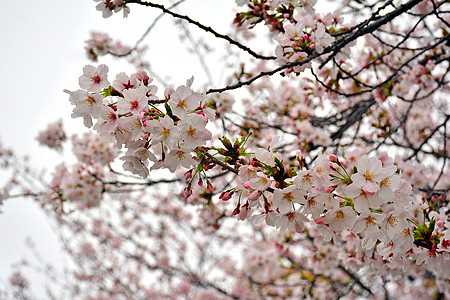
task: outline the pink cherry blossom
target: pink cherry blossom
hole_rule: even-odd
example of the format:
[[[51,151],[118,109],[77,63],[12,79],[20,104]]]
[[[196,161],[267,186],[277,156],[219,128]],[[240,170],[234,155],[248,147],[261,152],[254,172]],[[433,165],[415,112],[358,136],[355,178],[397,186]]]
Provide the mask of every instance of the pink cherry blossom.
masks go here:
[[[79,77],[79,83],[80,87],[88,92],[98,92],[105,88],[109,86],[109,82],[107,79],[107,74],[109,69],[106,65],[102,64],[96,68],[91,65],[86,65],[83,69],[83,75]]]
[[[329,225],[331,229],[335,231],[335,232],[339,232],[347,228],[349,229],[353,228],[354,224],[356,221],[356,215],[352,208],[346,205],[345,207],[334,209],[328,212],[325,216],[324,223]]]

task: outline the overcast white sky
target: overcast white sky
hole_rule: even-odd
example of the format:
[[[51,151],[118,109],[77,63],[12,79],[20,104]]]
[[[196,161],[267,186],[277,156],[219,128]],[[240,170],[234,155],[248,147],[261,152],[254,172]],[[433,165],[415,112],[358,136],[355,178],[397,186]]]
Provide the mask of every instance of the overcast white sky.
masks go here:
[[[68,135],[85,130],[80,119],[74,120],[70,118],[72,108],[63,89],[75,90],[84,65],[89,63],[84,53],[84,43],[92,30],[107,32],[114,38],[121,38],[124,43],[133,45],[160,11],[154,9],[131,6],[131,12],[128,19],[123,19],[121,14],[108,19],[103,19],[100,12],[95,11],[95,2],[88,0],[47,0],[43,1],[29,0],[12,1],[0,0],[2,8],[0,12],[0,39],[1,43],[0,72],[1,107],[0,112],[0,140],[4,146],[14,149],[19,156],[30,155],[30,165],[40,168],[47,167],[49,171],[63,159],[52,151],[39,147],[35,139],[38,132],[46,127],[48,123],[63,118]],[[11,263],[28,254],[24,242],[25,237],[30,236],[47,260],[58,258],[58,242],[45,218],[35,204],[30,200],[13,199],[5,201],[0,216],[0,285],[7,279]],[[195,59],[187,59],[178,41],[177,32],[170,28],[171,20],[166,16],[145,41],[150,47],[150,62],[156,70],[163,75],[172,75],[176,84],[183,84],[190,76],[198,74],[199,66]],[[188,14],[226,34],[233,17],[231,7],[235,0],[187,0],[185,5],[181,6],[181,12]],[[110,65],[110,79],[120,71],[133,72],[132,68],[111,67],[110,60],[99,61]],[[5,176],[0,174],[0,185],[4,184]],[[215,11],[217,14],[205,14],[206,11]]]

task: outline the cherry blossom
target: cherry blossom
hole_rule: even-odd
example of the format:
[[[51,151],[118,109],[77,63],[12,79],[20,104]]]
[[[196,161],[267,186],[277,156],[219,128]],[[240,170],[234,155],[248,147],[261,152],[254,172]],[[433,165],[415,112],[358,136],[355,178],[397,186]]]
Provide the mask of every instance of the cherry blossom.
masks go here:
[[[347,228],[351,229],[356,221],[356,215],[352,208],[347,206],[341,208],[330,210],[325,216],[324,223],[329,225],[331,229],[337,232],[341,231]]]
[[[0,166],[13,175],[0,190],[0,205],[20,195],[33,198],[56,224],[66,253],[73,259],[58,298],[221,299],[386,298],[425,299],[449,297],[450,248],[448,146],[448,99],[447,19],[444,1],[377,2],[373,4],[343,1],[336,3],[338,10],[321,1],[289,0],[235,1],[238,7],[231,34],[226,35],[175,10],[183,1],[164,6],[153,2],[96,0],[96,7],[106,18],[121,10],[127,15],[130,6],[159,10],[175,19],[178,31],[191,42],[208,80],[193,87],[193,76],[182,85],[144,60],[140,44],[148,32],[131,48],[103,34],[93,33],[85,45],[90,59],[96,61],[110,55],[131,64],[135,73],[119,72],[110,84],[106,64],[84,66],[78,83],[81,89],[65,90],[73,107],[72,118],[82,118],[85,126],[95,130],[71,138],[75,163],[58,165],[48,181],[33,173],[25,160],[0,146]],[[59,151],[68,134],[58,122],[39,135],[38,141]],[[0,291],[0,298],[27,298],[30,286],[21,274],[13,272],[10,293]],[[218,49],[225,51],[224,57],[211,59]],[[209,38],[200,38],[192,27],[204,32]],[[264,48],[252,41],[265,37]],[[210,66],[209,61],[218,61],[220,68]]]
[[[83,75],[79,79],[79,83],[80,87],[88,92],[98,92],[104,88],[108,87],[109,83],[107,79],[107,74],[109,69],[106,65],[102,64],[96,68],[90,65],[86,65],[83,69]]]

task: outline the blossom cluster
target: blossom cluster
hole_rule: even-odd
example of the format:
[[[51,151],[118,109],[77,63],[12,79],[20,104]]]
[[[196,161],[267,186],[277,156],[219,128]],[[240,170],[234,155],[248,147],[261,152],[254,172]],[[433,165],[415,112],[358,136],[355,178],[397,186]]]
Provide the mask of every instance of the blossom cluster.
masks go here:
[[[265,221],[267,225],[278,228],[282,233],[303,232],[305,226],[316,227],[325,241],[338,241],[338,237],[348,230],[359,240],[361,251],[376,251],[386,262],[400,259],[413,260],[419,265],[426,261],[426,266],[432,266],[429,270],[439,276],[443,277],[450,272],[450,260],[449,243],[450,225],[445,215],[446,207],[429,214],[429,220],[424,223],[424,213],[429,207],[428,203],[414,197],[411,185],[402,176],[396,165],[384,154],[380,158],[364,155],[357,157],[355,164],[348,160],[340,161],[336,155],[320,155],[308,170],[294,171],[286,168],[274,152],[259,148],[250,164],[239,167],[239,177],[242,184],[225,192],[221,196],[222,200],[228,200],[233,195],[239,195],[239,201],[233,213],[241,220],[249,218],[257,222]]]
[[[245,139],[232,145],[224,137],[221,141],[227,150],[205,146],[212,136],[205,127],[208,121],[215,118],[213,111],[207,104],[204,95],[191,91],[192,79],[182,86],[165,89],[165,99],[159,100],[156,95],[157,89],[145,72],[140,71],[130,76],[120,72],[111,85],[107,78],[108,69],[104,64],[97,67],[86,66],[79,82],[82,89],[69,93],[71,103],[75,105],[72,117],[83,117],[86,126],[94,128],[101,137],[113,142],[120,148],[125,145],[126,153],[121,158],[125,170],[146,178],[151,170],[164,167],[174,173],[180,166],[191,170],[185,175],[189,183],[184,193],[187,198],[193,197],[191,184],[197,175],[200,186],[209,164],[217,164],[217,160],[205,159],[204,151],[212,150],[225,157],[224,163],[235,166],[241,183],[223,193],[220,198],[227,201],[234,195],[239,195],[239,201],[232,214],[243,220],[248,218],[278,228],[282,233],[303,232],[306,226],[313,225],[325,241],[337,241],[339,236],[347,231],[359,238],[361,250],[375,251],[386,260],[393,259],[413,259],[420,265],[424,260],[436,267],[432,271],[441,277],[449,269],[448,240],[448,225],[444,219],[435,227],[436,220],[433,216],[425,223],[423,210],[429,209],[426,202],[413,197],[412,187],[394,163],[384,154],[378,158],[360,154],[341,162],[335,155],[321,154],[308,169],[303,169],[301,153],[296,155],[300,166],[296,168],[284,164],[282,156],[273,151],[273,147],[256,149],[253,157],[244,149]],[[78,192],[72,191],[73,181],[57,183],[62,189],[65,196],[75,198]],[[307,120],[298,121],[300,136],[314,129]],[[311,133],[311,138],[303,137],[304,142],[318,145],[330,143],[329,137],[322,142]],[[89,180],[89,176],[81,175],[76,180],[83,178],[94,187],[99,187],[99,181]],[[212,107],[221,107],[221,98],[210,97]],[[212,192],[214,188],[207,177],[207,191]],[[95,205],[97,198],[85,202],[87,207]],[[236,159],[242,155],[247,156],[248,160]],[[165,111],[157,107],[163,103]]]
[[[164,93],[165,99],[159,100],[156,95],[157,87],[149,84],[153,81],[143,70],[129,76],[124,73],[118,74],[111,85],[107,78],[108,69],[104,64],[97,67],[87,65],[83,70],[83,74],[79,79],[80,89],[74,92],[67,91],[70,95],[70,101],[75,106],[72,117],[83,117],[85,126],[94,128],[102,138],[114,142],[120,150],[124,144],[127,153],[119,159],[124,161],[123,165],[124,169],[145,178],[149,175],[149,169],[167,168],[173,173],[179,165],[188,168],[195,163],[191,153],[199,146],[204,145],[207,140],[211,139],[211,132],[206,129],[207,122],[215,118],[213,110],[205,104],[204,95],[193,91],[191,87],[193,79],[188,80],[186,84],[175,89],[170,87]],[[165,112],[156,105],[164,105]]]
[[[275,49],[275,53],[279,62],[283,65],[287,63],[305,60],[314,50],[321,54],[326,46],[330,46],[334,39],[329,33],[332,27],[338,23],[338,19],[330,13],[323,17],[314,19],[315,14],[313,5],[309,5],[295,8],[293,16],[295,23],[285,23],[283,28],[284,32],[275,37],[279,44]],[[292,71],[299,73],[303,71],[310,64],[306,64],[301,66],[293,66]]]
[[[72,138],[73,153],[74,153],[79,162],[82,162],[90,165],[96,163],[102,166],[106,166],[113,162],[117,158],[118,154],[118,150],[110,143],[101,138],[100,136],[91,132],[86,132],[80,137],[75,134]]]
[[[40,132],[36,138],[41,145],[44,145],[50,148],[58,151],[62,151],[63,149],[62,145],[67,139],[66,135],[63,129],[63,124],[61,119],[59,121],[49,124],[46,130]]]
[[[101,11],[104,18],[108,18],[108,17],[112,16],[113,13],[116,13],[122,10],[123,10],[123,17],[127,17],[130,11],[129,7],[126,4],[124,0],[94,0],[95,2],[99,2],[96,6],[96,10]]]
[[[407,18],[387,21],[391,11],[401,12],[405,5],[378,2],[371,6],[358,2],[343,1],[342,13],[318,14],[315,0],[235,0],[239,6],[245,6],[233,22],[243,31],[263,22],[270,30],[270,38],[276,42],[275,57],[264,57],[249,71],[245,62],[227,81],[228,86],[201,94],[192,90],[192,79],[175,88],[168,87],[159,98],[150,77],[143,70],[132,74],[118,73],[114,80],[108,79],[108,66],[85,66],[79,80],[80,89],[68,93],[73,107],[72,117],[82,118],[86,126],[97,132],[71,138],[77,163],[70,167],[58,166],[44,203],[59,208],[85,210],[76,214],[57,214],[60,225],[77,233],[67,250],[83,265],[74,275],[73,295],[79,296],[84,289],[96,297],[169,299],[173,298],[258,299],[366,297],[408,299],[413,296],[420,299],[450,295],[450,247],[448,147],[447,123],[449,119],[447,97],[439,92],[446,91],[447,74],[446,35],[442,1],[422,1]],[[105,54],[127,57],[136,50],[113,41],[108,35],[93,33],[86,49],[92,61]],[[186,184],[182,194],[145,193],[147,187],[174,181],[181,182],[183,172]],[[121,10],[128,14],[127,1],[96,0],[105,18]],[[148,179],[150,172],[165,167],[179,178]],[[364,47],[351,47],[357,42],[346,42],[359,34],[363,35]],[[241,94],[228,92],[239,86],[251,97],[238,99]],[[157,288],[148,288],[147,277],[154,277]],[[292,73],[280,80],[271,75],[281,72]],[[116,170],[114,162],[117,158],[126,174]],[[354,23],[344,28],[342,15]],[[335,37],[339,39],[333,53],[329,51]],[[188,17],[181,17],[185,21],[204,29]],[[83,229],[88,238],[77,243]],[[231,43],[252,54],[244,44]],[[208,129],[217,124],[213,135]],[[307,67],[311,72],[299,75]],[[146,180],[131,176],[128,171]]]
[[[325,47],[330,46],[334,39],[330,34],[340,31],[336,26],[342,24],[342,19],[336,14],[319,15],[315,10],[316,0],[312,1],[297,0],[295,1],[236,1],[239,6],[247,4],[249,11],[242,12],[238,13],[234,22],[239,26],[243,26],[251,28],[261,21],[271,28],[273,38],[278,42],[275,51],[278,62],[282,65],[294,62],[300,62],[304,60],[315,50],[318,54],[322,53]],[[285,73],[294,72],[298,74],[310,66],[308,63],[287,69]]]
[[[43,199],[44,204],[54,208],[55,210],[64,212],[64,202],[68,201],[75,204],[76,209],[82,210],[85,209],[99,206],[102,199],[103,188],[102,177],[102,169],[99,165],[95,165],[87,167],[79,163],[75,163],[70,169],[63,165],[58,166],[56,169],[47,194]]]
[[[99,32],[91,32],[91,38],[85,41],[86,45],[85,48],[88,58],[93,61],[97,61],[99,56],[105,55],[109,53],[116,55],[124,55],[130,52],[132,48],[128,46],[123,45],[120,41],[114,41],[108,34]]]

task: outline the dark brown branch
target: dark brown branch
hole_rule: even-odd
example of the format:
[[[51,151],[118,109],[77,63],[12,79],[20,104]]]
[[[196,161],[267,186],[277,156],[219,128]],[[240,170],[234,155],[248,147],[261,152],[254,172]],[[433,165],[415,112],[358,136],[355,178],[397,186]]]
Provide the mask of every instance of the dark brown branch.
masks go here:
[[[157,185],[155,184],[169,183],[180,182],[181,180],[181,178],[174,178],[172,179],[164,179],[158,180],[152,181],[154,180],[148,180],[141,182],[126,182],[118,181],[102,182],[107,185],[112,185],[120,187],[123,186],[135,185],[148,186]]]
[[[358,277],[344,267],[345,266],[339,265],[338,268],[345,272],[347,275],[351,277],[354,281],[371,295],[373,295],[371,289],[366,286],[360,281]]]
[[[376,102],[373,97],[365,101],[363,101],[355,105],[351,113],[347,118],[347,120],[339,129],[339,130],[334,133],[330,136],[332,140],[335,140],[341,138],[345,131],[362,118],[363,115],[368,111],[370,107],[376,103]]]
[[[166,14],[162,13],[156,17],[151,24],[144,33],[136,42],[133,48],[131,49],[126,53],[119,54],[114,52],[108,51],[109,54],[114,56],[117,57],[122,57],[130,55],[131,53],[137,49],[139,45],[145,38],[156,25],[159,20]],[[173,8],[184,2],[186,0],[180,0],[170,6],[169,9]]]
[[[145,2],[140,0],[132,0],[127,3],[134,3],[150,7],[157,8],[170,15],[176,18],[182,19],[198,27],[203,30],[212,34],[218,38],[223,39],[232,44],[245,51],[254,57],[258,59],[268,60],[272,60],[276,58],[272,56],[264,56],[257,53],[252,50],[246,46],[232,39],[227,35],[225,35],[218,33],[210,27],[202,24],[192,19],[188,16],[182,15],[174,12],[166,8],[162,5],[149,2]]]
[[[380,18],[378,15],[380,11],[384,9],[390,5],[392,5],[393,0],[389,0],[391,1],[388,1],[383,5],[378,8],[376,12],[372,13],[372,16],[368,19],[359,24],[354,26],[347,30],[334,34],[330,34],[334,37],[339,36],[353,32],[355,30],[365,26],[370,23],[370,22]]]
[[[391,21],[395,18],[407,11],[424,0],[411,0],[397,9],[380,18],[378,21],[367,26],[359,29],[354,33],[340,39],[333,44],[327,52],[334,52],[321,64],[319,68],[321,68],[327,64],[340,50],[351,42],[362,36],[366,34],[371,33],[383,25]],[[324,52],[327,50],[325,48]]]
[[[434,183],[432,188],[434,189],[437,185],[441,178],[444,173],[445,168],[447,160],[445,156],[443,159],[444,160],[442,165],[441,170],[437,178]],[[444,129],[443,140],[444,138],[443,145],[444,143],[443,152],[445,155],[447,152],[447,125],[445,122],[444,127]]]
[[[223,168],[232,172],[236,174],[238,174],[239,171],[236,169],[226,164],[220,160],[216,158],[210,154],[206,152],[204,152],[207,157],[214,163],[221,166]]]
[[[274,70],[262,72],[246,81],[244,81],[218,89],[211,89],[206,92],[206,94],[214,93],[218,92],[218,93],[239,88],[246,85],[249,85],[259,78],[266,76],[270,76],[284,70],[297,66],[301,66],[310,62],[314,59],[329,53],[334,52],[320,65],[320,69],[339,52],[343,48],[351,42],[364,35],[373,32],[383,25],[391,21],[396,17],[410,9],[419,3],[424,0],[411,0],[411,1],[401,6],[394,11],[382,17],[376,22],[366,27],[361,28],[355,32],[336,41],[332,45],[325,48],[323,52],[319,54],[317,51],[313,51],[304,61],[296,61],[286,64],[275,69]],[[382,85],[391,80],[395,75],[394,73],[393,75],[375,88]],[[363,91],[355,94],[362,94],[369,91]],[[434,48],[436,45],[433,45]]]
[[[420,18],[414,25],[405,35],[397,34],[402,37],[402,40],[400,41],[395,45],[387,45],[392,48],[391,49],[385,53],[379,56],[370,63],[354,73],[353,72],[353,76],[356,76],[363,71],[372,65],[376,66],[376,62],[378,61],[382,61],[382,58],[385,57],[390,54],[395,50],[398,49],[402,49],[401,45],[406,41],[412,38],[416,38],[421,39],[426,38],[422,36],[418,37],[416,37],[412,36],[412,34],[422,21],[428,16],[432,14],[431,11],[430,13],[420,16]],[[396,35],[394,32],[389,32],[379,28],[376,30],[384,33]],[[409,49],[410,51],[415,50],[420,50],[427,49],[424,47],[420,47],[422,48],[413,49]],[[373,36],[378,39],[373,32],[372,35]],[[378,41],[382,42],[381,40]]]
[[[404,159],[406,161],[410,160],[413,157],[417,155],[417,154],[421,149],[431,138],[440,128],[446,125],[450,118],[450,115],[447,115],[445,121],[434,129],[424,140],[414,151],[408,158]],[[444,138],[446,138],[445,135]]]
[[[313,53],[304,60],[302,61],[297,61],[286,64],[279,67],[275,69],[270,71],[266,71],[262,72],[246,81],[239,82],[233,85],[230,85],[223,88],[215,89],[211,89],[207,91],[206,90],[206,94],[215,93],[220,93],[229,90],[231,90],[239,88],[243,86],[249,85],[258,79],[265,76],[270,76],[275,74],[286,69],[288,69],[297,66],[301,66],[310,62],[321,55],[315,51]]]

